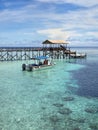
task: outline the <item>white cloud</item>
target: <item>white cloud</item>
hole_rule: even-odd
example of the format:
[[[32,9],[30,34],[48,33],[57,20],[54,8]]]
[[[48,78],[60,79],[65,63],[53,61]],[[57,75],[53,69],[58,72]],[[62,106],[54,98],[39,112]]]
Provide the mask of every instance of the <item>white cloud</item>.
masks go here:
[[[64,12],[61,14],[56,13],[56,10],[55,9],[51,7],[51,9],[47,11],[46,9],[46,11],[43,9],[38,8],[37,5],[28,5],[18,10],[10,10],[6,9],[0,12],[0,19],[1,17],[0,21],[2,22],[7,21],[5,22],[9,21],[12,22],[10,21],[18,22],[33,21],[38,19],[44,21],[44,24],[51,21],[52,23],[53,19],[55,22],[56,20],[59,22],[55,24],[57,24],[61,23],[61,27],[63,23],[68,24],[68,23],[72,25],[78,24],[82,22],[82,25],[86,25],[89,26],[94,25],[94,26],[98,25],[98,9],[97,7],[85,10],[72,11],[65,13]],[[55,2],[58,0],[53,1]],[[72,0],[74,1],[76,0]]]
[[[88,7],[93,6],[98,4],[98,0],[36,0],[40,2],[44,2],[47,3],[45,2],[50,3],[54,3],[58,4],[65,3],[69,3],[78,5]]]
[[[31,4],[29,4],[25,6],[20,7],[22,8],[17,8],[17,7],[14,9],[6,8],[0,11],[0,22],[10,22],[8,21],[13,22],[22,22],[29,21],[31,19],[32,21],[33,17],[36,17],[37,15],[37,8],[36,10],[37,6],[38,5]],[[8,2],[10,3],[6,3],[6,2],[4,3],[10,5],[13,3]]]
[[[68,32],[67,34],[65,30],[64,32],[64,30],[59,28],[54,28],[56,29],[52,29],[40,30],[38,32],[39,34],[46,35],[48,37],[46,38],[52,39],[56,39],[61,40],[59,39],[67,40],[67,39],[69,36]]]
[[[40,10],[39,6],[36,5],[38,4],[29,4],[25,6],[20,8],[19,10],[13,9],[6,9],[1,11],[0,14],[0,22],[2,23],[4,22],[8,24],[8,22],[11,24],[15,22],[16,23],[22,23],[25,25],[21,35],[17,35],[16,37],[22,37],[22,35],[24,40],[24,36],[23,35],[27,36],[29,38],[35,39],[35,36],[36,35],[38,35],[36,38],[46,37],[50,39],[62,39],[66,40],[68,38],[77,39],[75,40],[79,41],[79,39],[84,42],[86,39],[86,38],[90,37],[97,38],[98,36],[98,9],[96,5],[96,7],[92,7],[84,10],[75,10],[61,13],[57,13],[57,10],[54,10],[57,8],[50,7],[48,11],[48,9],[44,10],[44,8],[41,8]],[[67,2],[85,6],[92,6],[96,4],[97,4],[97,2],[96,0],[92,2],[91,0],[90,1],[86,0],[63,0],[38,0],[36,1],[45,2],[58,2],[60,3]],[[25,28],[26,25],[25,22],[29,23],[32,25],[29,27],[33,29],[29,30],[28,28]],[[20,27],[18,29],[20,32]],[[1,27],[2,25],[2,24],[0,25]],[[35,35],[33,34],[35,33]],[[34,29],[36,30],[33,30]]]
[[[74,11],[69,12],[66,14],[51,14],[51,19],[49,14],[48,17],[50,19],[59,21],[55,26],[55,23],[50,22],[50,28],[49,28],[42,30],[39,31],[39,33],[45,35],[50,38],[53,39],[63,39],[67,38],[64,36],[68,35],[66,36],[73,38],[71,39],[75,39],[80,40],[84,42],[88,37],[94,38],[96,39],[98,35],[97,36],[98,30],[98,9],[96,8],[91,8],[93,9],[84,10],[76,11],[72,12]],[[56,26],[56,29],[51,28],[52,27],[53,27]]]

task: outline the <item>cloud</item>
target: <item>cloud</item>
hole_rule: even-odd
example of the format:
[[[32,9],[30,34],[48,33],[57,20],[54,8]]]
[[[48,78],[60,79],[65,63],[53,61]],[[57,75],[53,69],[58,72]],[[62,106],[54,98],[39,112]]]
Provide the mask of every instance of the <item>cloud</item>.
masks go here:
[[[92,25],[96,25],[98,24],[97,20],[98,22],[98,7],[90,8],[86,10],[80,10],[76,11],[72,10],[66,13],[67,12],[62,12],[62,14],[60,13],[56,13],[56,11],[57,9],[50,6],[50,9],[46,9],[42,8],[40,10],[40,8],[37,4],[38,3],[34,4],[29,4],[25,6],[18,9],[12,9],[14,10],[8,9],[2,10],[0,13],[0,22],[20,22],[20,23],[24,22],[33,21],[31,22],[39,20],[40,21],[41,21],[43,25],[45,25],[50,22],[51,22],[51,26],[52,24],[52,23],[58,26],[59,22],[61,27],[64,24],[62,23],[69,24],[67,23],[74,25],[78,23],[79,26],[79,23],[83,22],[82,25],[86,25],[88,26],[94,24]],[[57,2],[57,0],[53,0],[53,2]],[[47,3],[48,1],[48,0],[45,0]],[[65,2],[65,0],[61,1],[64,2]],[[60,21],[57,23],[55,22]],[[44,0],[42,1],[44,2],[45,1]],[[52,0],[49,0],[50,2]],[[41,0],[39,0],[41,1],[43,0]],[[74,1],[76,0],[72,0]],[[37,21],[36,23],[38,23]],[[71,23],[72,22],[74,23]]]
[[[90,40],[90,37],[93,38],[97,39],[98,33],[98,12],[97,1],[79,0],[78,1],[74,0],[36,0],[37,2],[28,3],[27,5],[20,6],[16,8],[6,8],[0,11],[0,28],[3,28],[1,32],[1,35],[4,30],[4,29],[8,32],[12,29],[13,33],[13,35],[8,35],[10,38],[11,39],[14,34],[15,41],[18,38],[20,40],[24,39],[24,37],[27,37],[27,39],[31,38],[35,40],[38,39],[42,39],[46,38],[53,39],[62,39],[67,40],[65,39],[69,38],[74,41],[79,41],[84,42],[88,37]],[[78,11],[73,9],[66,11],[64,8],[63,12],[58,12],[58,8],[60,9],[58,5],[55,5],[58,4],[64,4],[62,3],[66,4],[67,3],[76,4],[80,6],[84,6],[89,8],[81,9],[81,7]],[[50,7],[46,8],[46,4],[42,2],[56,3],[56,4],[47,4]],[[5,5],[10,7],[11,3],[6,3]],[[6,26],[3,26],[5,22]],[[6,28],[7,27],[10,30],[7,30]],[[17,26],[17,31],[15,31],[15,30]],[[12,25],[13,28],[10,28],[11,26]],[[16,33],[19,32],[20,32],[20,34]]]
[[[13,11],[15,10],[12,11],[7,9],[1,12],[0,13],[0,17],[3,19],[0,19],[0,22],[10,22],[8,21],[13,22],[17,22],[21,21],[22,22],[24,18],[23,16],[25,13],[25,11],[20,10],[22,11]],[[22,16],[22,17],[21,18],[21,16]]]
[[[65,30],[64,32],[64,30],[59,28],[54,28],[56,29],[52,29],[40,30],[38,32],[39,34],[46,35],[48,37],[46,38],[53,39],[58,39],[58,40],[62,39],[67,40],[68,36],[69,38],[68,32],[67,34]]]
[[[81,39],[84,41],[83,39],[87,39],[85,38],[89,36],[91,37],[95,37],[95,39],[98,31],[98,11],[97,7],[95,8],[93,8],[85,10],[79,10],[78,12],[76,11],[71,11],[66,14],[67,13],[63,14],[58,14],[52,13],[50,18],[50,15],[48,15],[48,17],[50,20],[50,26],[49,25],[49,20],[48,23],[49,28],[43,30],[43,29],[39,31],[41,33],[39,34],[47,35],[47,37],[49,37],[53,39],[54,38],[60,38],[64,39],[65,38],[65,34],[68,34],[69,37],[74,37],[72,38],[80,37],[78,38],[82,37]],[[59,21],[58,23],[53,22],[52,20]],[[54,29],[50,27],[54,27],[55,27]]]
[[[47,3],[52,3],[59,4],[68,3],[75,4],[81,6],[88,7],[98,5],[98,1],[97,0],[91,1],[93,0],[38,0],[36,1]]]
[[[32,14],[34,18],[35,16],[36,18],[37,11],[36,6],[38,5],[34,4],[30,4],[30,3],[26,5],[21,6],[17,6],[17,4],[15,5],[15,3],[7,2],[5,2],[4,5],[8,6],[13,5],[13,7],[15,6],[15,8],[10,8],[11,7],[7,8],[2,8],[4,9],[0,10],[0,19],[1,17],[0,22],[10,22],[8,21],[13,22],[20,22],[21,23],[29,20],[32,19]]]

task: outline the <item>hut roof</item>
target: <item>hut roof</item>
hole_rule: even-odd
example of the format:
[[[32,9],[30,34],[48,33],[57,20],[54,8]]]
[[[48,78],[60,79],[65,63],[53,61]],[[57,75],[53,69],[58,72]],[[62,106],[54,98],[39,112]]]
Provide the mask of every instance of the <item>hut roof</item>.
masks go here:
[[[63,40],[46,40],[42,43],[45,44],[68,44],[68,42],[66,42]]]

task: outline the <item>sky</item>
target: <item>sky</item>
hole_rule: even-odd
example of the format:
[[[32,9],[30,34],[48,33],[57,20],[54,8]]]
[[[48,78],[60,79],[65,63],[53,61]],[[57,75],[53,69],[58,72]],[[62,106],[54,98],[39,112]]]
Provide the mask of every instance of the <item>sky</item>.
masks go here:
[[[38,46],[42,45],[42,42],[48,39],[53,40],[63,40],[68,41],[70,46],[98,46],[98,0],[0,0],[0,46]]]

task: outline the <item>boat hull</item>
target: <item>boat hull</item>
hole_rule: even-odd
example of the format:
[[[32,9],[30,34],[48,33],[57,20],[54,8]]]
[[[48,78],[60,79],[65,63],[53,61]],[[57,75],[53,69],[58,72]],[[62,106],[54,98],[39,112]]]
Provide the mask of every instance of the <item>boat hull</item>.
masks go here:
[[[35,66],[31,64],[27,64],[29,65],[25,65],[25,68],[22,67],[22,70],[25,71],[33,71],[46,69],[50,68],[55,65],[53,64],[47,65],[43,65]]]

